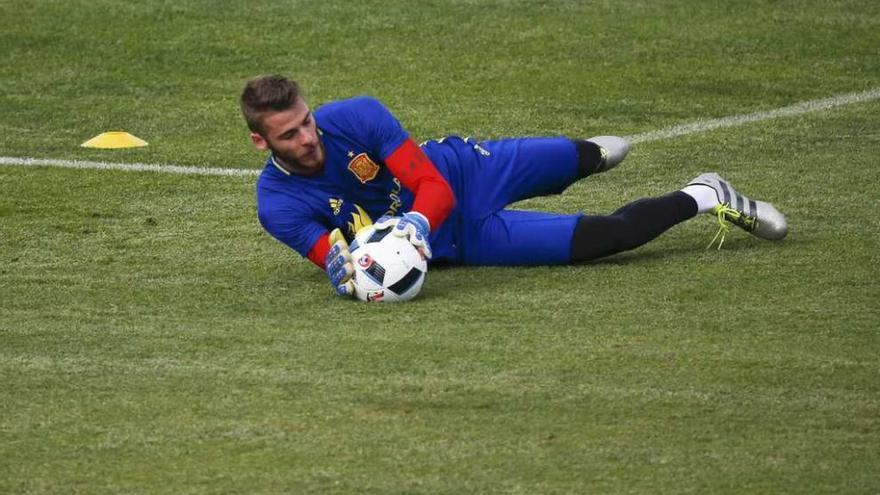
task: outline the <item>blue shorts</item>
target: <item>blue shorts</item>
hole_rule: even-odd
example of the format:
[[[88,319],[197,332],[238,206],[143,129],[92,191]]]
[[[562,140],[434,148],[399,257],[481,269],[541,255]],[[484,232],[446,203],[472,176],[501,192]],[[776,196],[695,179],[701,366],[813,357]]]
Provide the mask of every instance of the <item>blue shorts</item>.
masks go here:
[[[581,216],[506,209],[509,204],[528,198],[561,193],[577,179],[578,159],[575,144],[567,138],[522,138],[480,142],[451,137],[438,142],[425,143],[424,149],[448,180],[456,196],[457,206],[441,230],[452,229],[451,235],[439,235],[437,241],[452,244],[436,246],[435,252],[451,251],[453,261],[471,265],[553,265],[570,263],[571,241],[576,224]]]

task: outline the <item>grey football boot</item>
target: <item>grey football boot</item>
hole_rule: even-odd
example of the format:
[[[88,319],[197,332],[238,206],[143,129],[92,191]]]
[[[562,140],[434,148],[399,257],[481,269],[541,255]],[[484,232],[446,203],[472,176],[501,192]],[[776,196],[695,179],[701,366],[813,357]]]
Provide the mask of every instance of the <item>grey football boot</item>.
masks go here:
[[[595,136],[586,140],[599,146],[602,157],[601,162],[596,172],[604,172],[614,167],[623,161],[630,148],[630,143],[626,140],[617,136]]]
[[[721,227],[716,237],[721,236],[720,247],[729,228],[725,222],[729,222],[762,239],[779,240],[787,236],[788,228],[785,216],[769,203],[750,199],[736,192],[731,185],[716,173],[703,173],[691,181],[688,185],[704,185],[714,189],[718,198],[719,204],[713,208],[712,213],[718,216]]]

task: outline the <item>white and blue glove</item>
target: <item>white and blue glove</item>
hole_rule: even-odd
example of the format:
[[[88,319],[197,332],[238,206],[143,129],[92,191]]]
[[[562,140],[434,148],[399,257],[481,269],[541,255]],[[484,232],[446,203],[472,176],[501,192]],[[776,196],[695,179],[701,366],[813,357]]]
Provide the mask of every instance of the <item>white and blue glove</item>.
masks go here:
[[[420,213],[412,211],[405,213],[401,216],[397,217],[382,216],[374,225],[376,229],[393,228],[392,234],[398,237],[406,237],[422,254],[427,259],[431,259],[432,253],[429,241],[430,225],[426,217]]]
[[[331,246],[325,259],[325,269],[331,284],[333,285],[338,295],[350,297],[354,297],[355,293],[352,277],[354,272],[349,246],[340,229],[336,228],[330,234],[328,240]]]

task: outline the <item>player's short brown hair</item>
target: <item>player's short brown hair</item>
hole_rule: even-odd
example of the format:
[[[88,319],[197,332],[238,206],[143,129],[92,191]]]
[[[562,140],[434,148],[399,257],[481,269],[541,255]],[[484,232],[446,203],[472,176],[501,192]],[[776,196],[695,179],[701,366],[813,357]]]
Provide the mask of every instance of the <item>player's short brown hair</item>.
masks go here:
[[[278,74],[258,76],[248,81],[243,89],[240,99],[240,105],[243,116],[248,126],[251,131],[262,135],[264,131],[262,124],[262,117],[265,112],[272,111],[283,111],[293,107],[301,96],[299,85],[294,81]]]

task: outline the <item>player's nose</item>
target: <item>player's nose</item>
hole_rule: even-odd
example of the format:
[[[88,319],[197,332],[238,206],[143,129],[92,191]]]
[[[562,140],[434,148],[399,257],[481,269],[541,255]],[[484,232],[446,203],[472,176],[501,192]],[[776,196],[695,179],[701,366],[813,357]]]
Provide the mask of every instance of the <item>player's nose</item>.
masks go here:
[[[317,145],[318,137],[316,132],[302,132],[300,134],[301,140],[300,144],[304,146],[313,146]]]

